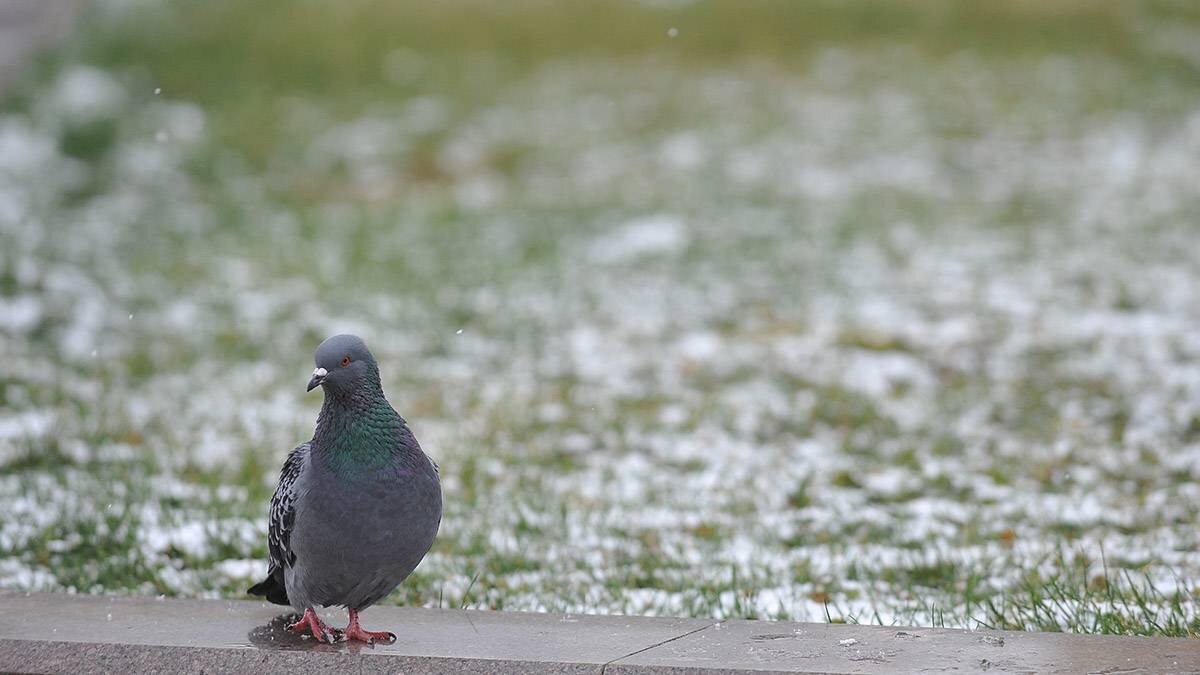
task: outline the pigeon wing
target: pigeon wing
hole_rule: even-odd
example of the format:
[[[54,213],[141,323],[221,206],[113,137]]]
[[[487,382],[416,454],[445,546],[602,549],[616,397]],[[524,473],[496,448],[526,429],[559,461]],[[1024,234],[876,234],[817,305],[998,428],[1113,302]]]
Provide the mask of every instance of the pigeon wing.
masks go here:
[[[272,499],[269,516],[268,543],[271,573],[292,563],[293,554],[290,549],[290,534],[293,526],[295,514],[296,486],[303,464],[310,449],[310,443],[306,442],[296,447],[289,455],[282,469],[278,486]]]
[[[271,602],[278,604],[289,604],[286,587],[284,569],[295,561],[290,546],[290,534],[294,522],[298,480],[311,447],[311,442],[305,442],[293,449],[284,463],[277,488],[272,498],[269,512],[268,535],[269,564],[267,578],[249,589],[250,594],[264,596]]]

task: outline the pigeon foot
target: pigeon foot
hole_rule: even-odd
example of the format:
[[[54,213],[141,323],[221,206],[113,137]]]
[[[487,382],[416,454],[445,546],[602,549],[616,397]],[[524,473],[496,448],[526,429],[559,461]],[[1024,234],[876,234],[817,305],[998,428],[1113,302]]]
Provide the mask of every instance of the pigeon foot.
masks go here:
[[[322,642],[331,644],[337,641],[339,637],[335,630],[323,623],[316,614],[312,607],[306,609],[302,618],[298,621],[288,626],[288,630],[297,633],[303,633],[306,631],[310,631],[313,637]]]
[[[349,609],[349,624],[345,630],[340,633],[339,641],[350,641],[355,640],[364,642],[370,645],[374,645],[377,642],[391,643],[396,641],[396,635],[387,631],[368,631],[362,628],[359,623],[357,610]]]

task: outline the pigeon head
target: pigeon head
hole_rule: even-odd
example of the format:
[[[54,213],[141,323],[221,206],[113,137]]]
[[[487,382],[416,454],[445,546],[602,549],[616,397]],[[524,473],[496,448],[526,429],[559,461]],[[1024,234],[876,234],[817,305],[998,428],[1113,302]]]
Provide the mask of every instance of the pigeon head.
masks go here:
[[[306,390],[310,391],[321,385],[327,393],[338,395],[352,392],[365,386],[378,385],[378,364],[362,339],[353,335],[343,334],[333,336],[327,339],[318,346],[314,358],[316,366]]]

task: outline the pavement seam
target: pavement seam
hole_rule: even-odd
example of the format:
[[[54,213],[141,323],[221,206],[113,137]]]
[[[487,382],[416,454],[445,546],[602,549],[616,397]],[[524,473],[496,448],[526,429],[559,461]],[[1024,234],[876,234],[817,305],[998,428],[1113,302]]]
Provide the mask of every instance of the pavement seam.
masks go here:
[[[620,661],[641,653],[654,649],[666,644],[695,634],[710,628],[713,624],[707,624],[700,627],[684,633],[675,636],[657,643],[613,659],[603,664],[599,672],[600,675],[604,675],[608,666]]]

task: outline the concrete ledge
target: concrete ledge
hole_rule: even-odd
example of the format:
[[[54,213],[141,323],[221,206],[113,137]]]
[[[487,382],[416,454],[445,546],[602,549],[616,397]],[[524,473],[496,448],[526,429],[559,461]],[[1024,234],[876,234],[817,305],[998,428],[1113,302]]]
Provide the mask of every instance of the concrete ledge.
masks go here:
[[[583,616],[379,607],[363,615],[368,628],[392,630],[400,637],[394,645],[322,645],[285,632],[286,608],[258,602],[175,600],[48,594],[0,594],[0,672],[252,672],[256,673],[336,671],[430,673],[705,673],[758,672],[821,673],[887,673],[924,671],[1009,672],[1200,673],[1200,640],[853,626],[840,625],[603,616]],[[323,613],[335,625],[345,624],[344,612]]]

